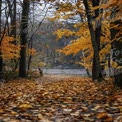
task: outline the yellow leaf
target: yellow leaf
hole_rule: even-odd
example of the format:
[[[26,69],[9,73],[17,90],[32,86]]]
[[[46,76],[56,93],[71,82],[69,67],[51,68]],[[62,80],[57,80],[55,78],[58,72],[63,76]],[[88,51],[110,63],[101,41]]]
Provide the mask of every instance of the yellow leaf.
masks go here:
[[[119,106],[120,112],[121,114],[122,112],[122,106]]]

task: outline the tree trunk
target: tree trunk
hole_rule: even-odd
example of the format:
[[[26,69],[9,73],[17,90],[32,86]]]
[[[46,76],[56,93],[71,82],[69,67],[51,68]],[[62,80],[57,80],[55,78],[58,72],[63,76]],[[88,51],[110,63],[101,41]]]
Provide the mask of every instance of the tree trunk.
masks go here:
[[[93,80],[102,81],[102,76],[101,72],[100,59],[99,55],[100,47],[100,38],[101,28],[100,26],[94,29],[92,22],[93,21],[95,21],[95,18],[99,15],[98,11],[99,10],[95,11],[95,16],[93,16],[90,12],[91,10],[89,4],[89,0],[83,0],[85,6],[87,18],[88,20],[88,24],[90,32],[91,38],[93,49],[93,58],[92,73],[92,78]],[[94,2],[93,6],[97,6],[96,5]],[[98,1],[97,1],[98,3],[100,2]]]
[[[0,79],[4,78],[3,77],[3,72],[2,74],[3,68],[3,64],[2,51],[0,47]],[[1,35],[2,31],[1,30],[1,17],[2,13],[1,10],[2,4],[2,0],[0,0],[0,46],[1,48],[2,39]]]
[[[89,68],[85,68],[86,72],[89,78],[90,76],[91,78],[91,75],[88,69]]]
[[[26,77],[26,54],[27,40],[27,32],[22,31],[26,29],[27,31],[28,25],[28,20],[29,10],[30,0],[24,0],[23,3],[23,5],[22,10],[23,8],[22,12],[21,25],[21,31],[20,40],[21,46],[20,55],[19,70],[19,76],[22,77]]]
[[[12,12],[11,21],[11,28],[12,26],[11,30],[11,34],[9,34],[14,36],[15,39],[16,37],[16,0],[14,0],[14,4]],[[16,40],[14,42],[16,45]]]
[[[11,30],[9,34],[9,36],[13,36],[14,37],[14,41],[12,43],[16,45],[16,0],[13,0],[12,4],[10,0],[7,0],[9,11],[10,15],[10,19],[11,25],[8,27],[12,27],[8,30]],[[14,71],[18,68],[17,67],[18,62],[17,64],[18,60],[18,59],[11,59],[12,63],[14,63],[14,67],[13,67],[12,71]]]
[[[13,28],[11,33],[12,33],[13,36],[14,34],[14,39],[15,39],[13,43],[16,45],[17,45],[16,38],[16,0],[14,0],[14,4],[13,13],[13,21],[12,22]],[[18,59],[13,59],[14,65],[13,71],[15,71],[17,69],[18,65]]]
[[[120,35],[117,37],[116,36],[117,33],[121,31],[121,30],[113,28],[111,30],[111,39],[113,40],[114,38],[114,42],[112,44],[113,48],[112,55],[113,53],[112,57],[113,55],[113,59],[118,65],[118,67],[116,68],[114,68],[114,82],[115,86],[117,86],[121,88],[122,88],[122,40],[121,42],[122,38],[122,34],[118,34]],[[116,21],[110,24],[113,26],[114,25],[118,25],[118,28],[121,28],[122,22],[122,20],[117,20],[119,21]],[[118,39],[120,40],[117,40]]]
[[[100,18],[97,22],[96,20],[95,29],[95,40],[97,44],[98,50],[98,54],[99,56],[100,47],[100,43],[101,29],[101,20]],[[96,75],[97,70],[96,65],[97,60],[94,54],[93,61],[93,68],[92,73],[93,73],[92,77],[94,80],[98,79]],[[99,6],[100,0],[92,0],[93,6],[93,7],[98,6]],[[98,16],[99,17],[101,10],[98,9],[94,11],[95,13],[95,18],[94,16],[95,20]],[[101,68],[97,71],[99,71],[99,76],[101,82],[103,78],[101,70],[102,70],[102,66],[99,67]],[[99,62],[100,64],[100,60],[99,58]]]

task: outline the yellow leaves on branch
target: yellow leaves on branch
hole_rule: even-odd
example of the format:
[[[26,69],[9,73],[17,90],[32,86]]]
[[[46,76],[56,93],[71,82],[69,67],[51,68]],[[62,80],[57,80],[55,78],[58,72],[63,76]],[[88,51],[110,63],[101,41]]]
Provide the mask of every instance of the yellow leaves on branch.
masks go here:
[[[57,14],[53,17],[47,18],[48,20],[53,22],[59,19],[61,18],[59,17],[61,17],[59,13],[54,13]]]
[[[29,47],[28,51],[28,55],[32,55],[32,56],[36,54],[36,50],[33,48],[30,49]]]
[[[75,15],[74,8],[75,10],[75,6],[68,2],[64,2],[66,3],[57,3],[57,12],[56,10],[55,15],[56,16],[47,18],[51,21],[55,21],[61,19],[65,19],[65,20]]]
[[[110,53],[111,49],[111,44],[107,44],[106,47],[100,50],[100,60],[103,61],[106,57],[106,55]]]
[[[2,51],[2,57],[5,59],[18,58],[19,58],[20,45],[19,47],[19,45],[15,45],[14,42],[15,39],[13,37],[5,36],[4,35],[2,42],[1,47],[0,47]]]
[[[122,5],[122,0],[110,0],[105,4],[101,6],[104,8],[109,8],[109,7]]]
[[[118,6],[122,5],[122,0],[108,0],[106,4],[102,4],[98,6],[92,7],[92,10],[95,10],[100,8],[107,9],[111,7]]]
[[[85,13],[84,7],[83,6],[83,2],[81,1],[79,2],[78,0],[76,3],[64,2],[60,2],[58,3],[57,1],[56,6],[56,11],[54,15],[54,17],[48,18],[50,21],[55,21],[61,19],[65,20],[71,18],[80,13],[80,14],[84,15]]]
[[[76,35],[74,36],[79,37],[78,39],[74,40],[69,44],[61,50],[60,51],[65,54],[68,55],[73,54],[75,55],[79,52],[83,50],[90,49],[88,50],[92,52],[92,44],[90,38],[90,33],[87,27],[88,27],[87,24],[88,23],[78,23],[73,26],[76,28],[80,27],[78,31],[76,32],[71,31],[67,29],[61,29],[56,31],[55,34],[56,34],[58,38],[56,39],[58,39],[62,38],[62,36],[69,36]]]
[[[75,55],[81,51],[84,51],[84,54],[87,55],[86,57],[82,56],[82,60],[84,60],[80,62],[80,64],[88,68],[89,67],[91,67],[91,60],[93,56],[93,50],[91,41],[90,36],[90,32],[89,32],[87,23],[86,22],[84,23],[78,23],[74,25],[75,28],[79,28],[80,29],[76,32],[75,32],[68,30],[64,29],[60,30],[62,29],[56,31],[55,34],[56,34],[58,38],[56,39],[59,39],[63,37],[64,36],[69,36],[76,35],[74,36],[78,37],[78,39],[71,41],[68,45],[63,48],[64,49],[58,50],[58,51],[65,54],[65,55],[69,55],[71,54]],[[88,67],[87,65],[88,63]]]
[[[63,37],[64,36],[69,37],[67,36],[72,36],[75,32],[72,31],[67,29],[59,29],[55,32],[54,33],[57,37],[57,39],[59,39]]]
[[[88,39],[86,40],[90,40],[90,33],[88,29],[87,23],[83,23],[81,27],[79,29],[75,34],[77,37],[84,37]],[[76,26],[78,26],[77,24]]]
[[[65,12],[73,11],[75,6],[71,3],[67,2],[63,3],[60,3],[56,6],[58,6],[58,11]]]
[[[66,55],[74,54],[75,55],[82,50],[89,49],[91,49],[91,42],[89,38],[89,40],[86,38],[82,37],[78,39],[73,41],[68,45],[61,50],[59,51],[65,54]]]

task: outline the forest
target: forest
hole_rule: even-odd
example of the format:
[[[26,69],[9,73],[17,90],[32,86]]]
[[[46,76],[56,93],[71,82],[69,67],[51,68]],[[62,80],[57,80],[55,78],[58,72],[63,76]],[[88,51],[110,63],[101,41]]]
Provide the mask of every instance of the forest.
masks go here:
[[[0,122],[122,122],[122,0],[0,0]]]

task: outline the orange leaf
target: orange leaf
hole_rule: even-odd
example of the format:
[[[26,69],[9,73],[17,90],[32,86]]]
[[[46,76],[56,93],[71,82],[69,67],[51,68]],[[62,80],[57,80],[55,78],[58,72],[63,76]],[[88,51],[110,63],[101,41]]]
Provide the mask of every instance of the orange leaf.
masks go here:
[[[102,113],[97,114],[97,118],[100,119],[108,118],[107,117],[107,113],[104,112]]]

